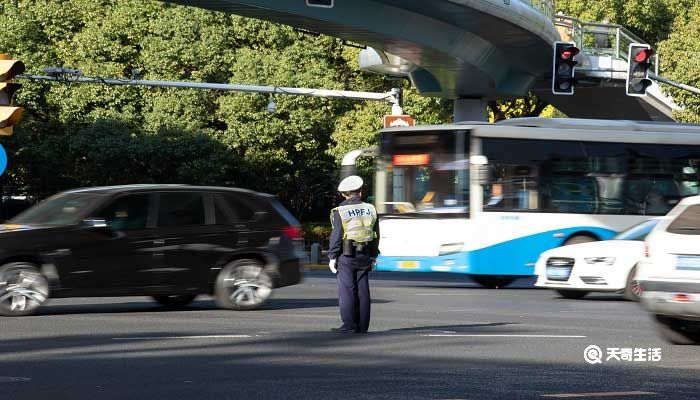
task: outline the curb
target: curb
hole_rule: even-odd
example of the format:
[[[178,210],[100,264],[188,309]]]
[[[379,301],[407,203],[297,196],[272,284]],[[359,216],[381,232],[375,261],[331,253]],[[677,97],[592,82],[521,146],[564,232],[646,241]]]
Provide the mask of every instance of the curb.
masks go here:
[[[305,267],[305,269],[310,270],[326,270],[328,269],[328,265],[326,264],[306,264]]]

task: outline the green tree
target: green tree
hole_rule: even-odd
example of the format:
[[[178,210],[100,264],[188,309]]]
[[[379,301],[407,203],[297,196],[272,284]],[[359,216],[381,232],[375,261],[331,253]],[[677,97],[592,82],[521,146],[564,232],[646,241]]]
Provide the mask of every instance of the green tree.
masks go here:
[[[300,216],[325,220],[334,196],[338,157],[349,148],[373,144],[382,115],[390,112],[387,104],[275,95],[278,112],[271,114],[265,111],[270,96],[224,92],[95,85],[83,85],[25,81],[16,99],[27,109],[26,118],[6,144],[10,155],[10,168],[1,181],[6,186],[41,196],[74,186],[146,182],[236,185],[277,194]],[[25,61],[29,73],[39,73],[47,66],[66,66],[81,69],[87,76],[130,77],[137,72],[147,79],[203,81],[368,91],[388,91],[393,85],[409,85],[360,71],[356,61],[358,50],[330,37],[303,34],[288,27],[190,7],[177,6],[157,1],[123,0],[26,1],[0,0],[0,23],[6,29],[0,39],[0,50]],[[423,98],[408,90],[405,108],[423,123],[449,121],[445,101]]]

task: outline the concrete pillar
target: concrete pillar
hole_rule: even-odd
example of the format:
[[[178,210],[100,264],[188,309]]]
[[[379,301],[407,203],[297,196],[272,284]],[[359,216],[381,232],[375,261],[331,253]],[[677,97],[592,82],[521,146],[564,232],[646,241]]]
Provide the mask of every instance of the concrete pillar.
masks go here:
[[[488,121],[487,106],[487,102],[485,99],[477,98],[467,98],[463,99],[456,99],[454,102],[454,122],[471,121],[481,121],[483,122]]]

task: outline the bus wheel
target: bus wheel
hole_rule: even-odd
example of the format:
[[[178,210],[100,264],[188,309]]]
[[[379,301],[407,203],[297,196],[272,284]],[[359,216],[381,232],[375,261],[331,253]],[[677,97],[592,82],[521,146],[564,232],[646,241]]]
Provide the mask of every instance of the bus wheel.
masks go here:
[[[562,245],[563,246],[571,245],[576,244],[593,242],[598,241],[598,239],[592,236],[583,234],[577,234],[567,239]]]
[[[486,288],[494,289],[498,288],[502,288],[510,284],[516,280],[513,278],[508,278],[488,276],[478,275],[472,275],[471,279],[482,286]]]

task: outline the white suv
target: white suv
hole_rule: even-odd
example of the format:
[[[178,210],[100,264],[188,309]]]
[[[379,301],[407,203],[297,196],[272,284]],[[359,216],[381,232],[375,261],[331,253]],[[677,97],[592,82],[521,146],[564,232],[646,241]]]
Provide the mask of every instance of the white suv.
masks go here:
[[[655,315],[661,335],[671,342],[677,344],[700,344],[700,196],[692,196],[684,199],[668,214],[668,218],[661,220],[646,239],[646,257],[638,264],[637,277],[642,290],[641,301],[644,307]]]

